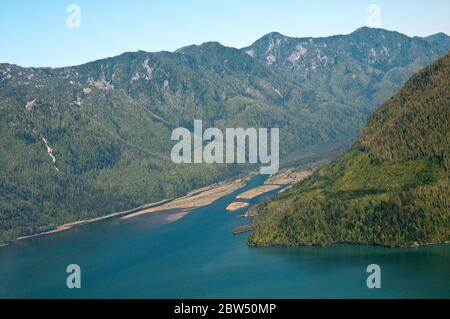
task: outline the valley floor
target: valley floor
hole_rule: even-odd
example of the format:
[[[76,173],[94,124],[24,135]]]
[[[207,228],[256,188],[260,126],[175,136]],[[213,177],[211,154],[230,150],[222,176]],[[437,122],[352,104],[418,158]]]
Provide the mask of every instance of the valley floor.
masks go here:
[[[59,226],[52,230],[31,235],[19,237],[15,240],[23,240],[40,236],[53,234],[70,229],[74,227],[107,219],[117,217],[125,220],[139,216],[154,213],[166,211],[176,211],[179,213],[171,215],[173,222],[183,217],[191,211],[211,204],[215,201],[223,197],[232,193],[245,185],[249,178],[255,174],[253,173],[245,177],[228,182],[217,183],[209,186],[194,190],[182,197],[173,199],[167,199],[157,202],[144,205],[125,211],[112,213],[104,216],[88,219],[84,219],[64,224]],[[293,168],[283,170],[267,179],[264,185],[249,190],[237,196],[237,198],[250,199],[270,191],[283,185],[288,185],[299,181],[310,175],[310,170],[297,170]]]

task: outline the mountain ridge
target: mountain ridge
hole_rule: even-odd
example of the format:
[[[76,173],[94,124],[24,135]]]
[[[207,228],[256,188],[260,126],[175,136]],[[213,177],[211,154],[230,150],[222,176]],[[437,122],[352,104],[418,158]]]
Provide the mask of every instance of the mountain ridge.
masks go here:
[[[433,43],[440,42],[444,42],[446,43],[450,41],[450,36],[443,32],[439,32],[425,36],[409,36],[403,33],[393,30],[389,30],[381,28],[373,28],[364,26],[346,34],[338,34],[327,36],[320,36],[316,37],[310,36],[299,37],[295,36],[287,36],[277,31],[273,31],[261,36],[251,44],[247,46],[239,48],[240,47],[227,46],[218,41],[206,41],[199,44],[186,45],[172,51],[167,50],[149,51],[144,50],[128,51],[115,55],[103,58],[99,58],[94,60],[78,64],[54,67],[48,66],[24,66],[14,63],[0,62],[0,66],[5,65],[17,66],[22,68],[45,69],[60,69],[80,66],[109,59],[113,59],[123,55],[136,53],[136,54],[167,53],[178,53],[178,51],[191,47],[198,47],[205,44],[214,43],[218,44],[226,48],[230,48],[238,50],[245,50],[264,38],[274,35],[283,38],[298,40],[305,40],[314,39],[318,40],[339,37],[348,36],[362,32],[382,31],[383,32],[393,33],[410,38],[418,38]]]
[[[216,42],[182,48],[176,53],[165,51],[150,53],[140,51],[94,61],[79,66],[56,68],[25,68],[8,64],[0,64],[0,162],[2,166],[0,184],[0,241],[7,241],[20,236],[50,229],[67,222],[101,215],[184,194],[193,189],[236,176],[249,168],[229,166],[177,166],[170,161],[171,131],[180,126],[192,129],[193,119],[202,119],[205,127],[280,127],[280,158],[285,162],[304,148],[332,143],[346,145],[349,139],[356,137],[361,127],[375,106],[386,99],[413,73],[444,53],[440,46],[407,38],[402,44],[410,54],[405,58],[398,54],[389,61],[385,58],[374,64],[369,63],[370,45],[363,43],[355,58],[351,57],[350,45],[334,43],[336,50],[327,51],[328,59],[320,59],[314,54],[291,67],[287,58],[299,50],[295,45],[290,52],[283,48],[286,59],[278,66],[279,59],[268,66],[266,55],[254,59],[241,49],[224,47]],[[325,48],[309,46],[310,52],[316,52]],[[386,43],[386,47],[395,48],[396,43]],[[382,41],[375,35],[374,44]]]
[[[256,230],[249,239],[250,243],[263,246],[268,245],[296,246],[309,245],[328,245],[338,243],[372,244],[396,247],[406,247],[450,241],[449,170],[450,149],[448,143],[450,132],[450,111],[448,103],[450,99],[450,52],[447,55],[428,66],[410,79],[399,91],[376,110],[364,127],[358,141],[346,152],[304,181],[297,184],[272,201],[260,206],[255,220]]]

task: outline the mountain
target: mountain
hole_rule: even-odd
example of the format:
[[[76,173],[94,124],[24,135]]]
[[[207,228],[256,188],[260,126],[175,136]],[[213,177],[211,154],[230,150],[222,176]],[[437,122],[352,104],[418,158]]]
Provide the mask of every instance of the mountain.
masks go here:
[[[440,32],[442,33],[439,33],[425,37],[423,39],[433,44],[438,46],[442,49],[444,50],[449,47],[450,43],[450,36],[447,35],[447,34]]]
[[[362,110],[368,113],[390,96],[412,75],[438,56],[446,53],[450,47],[446,38],[438,38],[435,42],[416,37],[412,38],[397,32],[391,32],[381,29],[374,29],[363,27],[348,35],[340,35],[323,38],[290,38],[277,33],[271,33],[261,38],[249,47],[242,49],[249,55],[275,69],[284,71],[286,77],[290,78],[301,86],[305,95],[314,97],[312,103],[319,105],[331,106],[351,105],[358,111]]]
[[[296,39],[270,33],[244,49],[229,48],[215,42],[181,48],[175,52],[133,52],[76,66],[57,68],[26,68],[5,63],[0,65],[0,243],[17,237],[51,229],[66,222],[97,216],[184,194],[192,189],[233,177],[253,167],[231,165],[174,165],[170,158],[172,129],[180,126],[192,129],[194,119],[202,119],[204,127],[280,127],[281,160],[285,163],[293,161],[305,148],[331,144],[344,145],[358,134],[361,127],[376,105],[387,98],[412,74],[445,53],[450,47],[436,39],[432,41],[404,36],[395,32],[375,29],[361,29],[351,34],[317,39]]]
[[[323,167],[311,177],[283,193],[274,200],[261,206],[255,221],[256,230],[250,237],[250,243],[257,245],[324,245],[338,243],[376,244],[390,246],[409,246],[450,241],[450,209],[449,205],[450,191],[449,187],[450,151],[449,145],[450,135],[450,53],[411,78],[402,89],[375,111],[364,128],[357,142],[334,162]]]

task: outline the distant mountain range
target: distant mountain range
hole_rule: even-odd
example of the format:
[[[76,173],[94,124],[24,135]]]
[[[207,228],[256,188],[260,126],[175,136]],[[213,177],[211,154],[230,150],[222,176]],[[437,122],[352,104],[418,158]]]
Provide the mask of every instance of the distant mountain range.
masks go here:
[[[255,222],[257,228],[250,238],[250,242],[257,245],[324,245],[338,243],[376,244],[390,246],[409,246],[450,241],[450,145],[450,53],[410,79],[401,90],[376,110],[369,120],[357,142],[334,162],[323,167],[310,178],[296,185],[271,202],[261,206]]]
[[[350,34],[321,38],[292,38],[276,33],[266,35],[247,48],[239,49],[225,47],[215,42],[181,48],[175,52],[133,52],[72,67],[54,68],[26,68],[9,64],[0,64],[0,243],[20,236],[51,229],[65,222],[96,216],[183,194],[192,189],[234,176],[248,168],[220,165],[174,165],[170,159],[170,132],[177,126],[192,128],[194,119],[202,119],[205,127],[280,127],[281,161],[295,157],[303,148],[332,142],[343,143],[356,136],[373,109],[390,96],[413,74],[450,50],[450,38],[443,33],[420,39],[381,29],[361,28]]]

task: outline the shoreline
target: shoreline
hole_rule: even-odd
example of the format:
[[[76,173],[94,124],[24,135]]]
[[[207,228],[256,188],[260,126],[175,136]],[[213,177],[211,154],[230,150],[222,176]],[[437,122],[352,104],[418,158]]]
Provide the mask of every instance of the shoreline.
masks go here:
[[[102,216],[74,221],[57,226],[56,228],[51,230],[29,235],[18,237],[11,242],[17,241],[24,240],[36,237],[57,233],[66,230],[68,230],[74,227],[103,220],[131,213],[137,210],[145,209],[151,207],[164,204],[165,203],[174,199],[164,199],[164,200],[144,205],[131,209],[124,211],[112,213]],[[0,247],[4,246],[8,246],[10,244],[6,244],[0,245]]]
[[[234,212],[238,210],[240,210],[249,206],[250,204],[246,202],[231,202],[226,208],[226,210],[230,212]]]
[[[252,172],[243,177],[237,178],[235,180],[219,182],[203,187],[195,189],[180,197],[165,199],[155,202],[143,205],[124,211],[111,213],[103,216],[78,220],[60,225],[54,229],[34,234],[19,237],[7,243],[0,244],[0,248],[9,246],[14,242],[57,233],[79,226],[116,217],[126,220],[143,215],[172,210],[179,210],[179,213],[174,217],[172,221],[179,220],[189,213],[194,210],[211,204],[215,201],[243,187],[248,182],[250,178],[259,174]],[[450,241],[435,242],[427,243],[415,243],[410,245],[394,246],[390,246],[378,244],[369,244],[345,242],[341,243],[330,243],[323,245],[312,244],[294,245],[286,245],[256,244],[252,243],[247,240],[246,245],[257,248],[286,248],[317,247],[328,247],[341,244],[375,246],[389,248],[416,248],[435,245],[441,245],[450,244]],[[311,170],[306,169],[302,169],[296,172],[292,167],[281,171],[275,175],[270,177],[261,185],[250,189],[243,193],[236,195],[237,200],[240,195],[257,190],[262,187],[275,186],[282,188],[278,193],[282,193],[300,180],[291,180],[289,184],[274,183],[274,179],[283,178],[283,182],[286,181],[285,176],[294,173],[299,175],[301,181],[311,174]],[[235,227],[231,233],[235,234],[254,231],[257,226],[251,223]],[[254,209],[257,205],[253,205],[248,208],[248,211],[241,217],[248,218],[255,218]],[[231,212],[248,207],[249,205],[231,210],[225,209]],[[266,192],[262,193],[252,197],[260,196]],[[233,201],[229,206],[238,202]]]
[[[372,247],[381,247],[391,249],[409,249],[418,248],[437,245],[446,245],[450,244],[450,241],[435,242],[429,243],[418,244],[418,243],[410,245],[396,246],[391,246],[379,244],[366,244],[362,243],[342,242],[336,242],[323,245],[315,244],[289,245],[277,245],[263,244],[265,245],[250,243],[252,242],[247,241],[247,245],[251,247],[258,248],[294,248],[315,247],[324,248],[339,245],[365,246]]]
[[[190,191],[181,197],[165,199],[126,210],[96,217],[77,220],[57,226],[53,229],[33,234],[18,237],[7,243],[0,244],[0,248],[8,246],[15,242],[57,233],[90,223],[117,217],[121,217],[124,220],[147,214],[164,211],[172,209],[178,209],[186,214],[181,217],[195,209],[203,207],[208,205],[222,197],[231,193],[242,187],[252,177],[259,174],[256,172],[250,172],[244,176],[238,177],[234,180],[222,181],[196,189]],[[264,194],[269,190],[263,188],[277,187],[282,187],[283,183],[293,184],[298,181],[296,177],[292,178],[294,174],[302,174],[305,172],[310,172],[310,169],[303,169],[297,170],[294,168],[286,168],[281,170],[276,174],[268,178],[263,185],[251,189],[246,192],[258,192],[258,194],[251,197],[252,198]],[[266,183],[270,180],[271,184]],[[260,193],[261,189],[265,189]],[[233,188],[233,185],[238,186]]]
[[[15,242],[57,233],[74,228],[75,227],[99,221],[122,216],[121,219],[128,219],[142,215],[156,212],[160,212],[171,209],[180,209],[181,212],[186,211],[181,218],[186,214],[195,209],[208,205],[222,197],[242,187],[255,173],[252,172],[245,176],[235,179],[237,180],[218,182],[207,186],[192,190],[185,195],[175,198],[164,199],[160,201],[142,205],[125,211],[111,213],[103,216],[96,217],[78,220],[60,225],[50,230],[34,234],[17,237],[8,243],[0,244],[0,248],[8,246]],[[209,199],[199,204],[193,205],[185,211],[184,207],[177,207],[181,201],[185,202],[199,197],[209,197]],[[232,190],[228,193],[223,189]],[[232,187],[236,185],[236,189]],[[171,205],[175,205],[175,207],[171,207]]]
[[[245,185],[249,178],[250,177],[241,178],[231,182],[215,184],[209,187],[204,188],[192,192],[187,195],[175,199],[163,204],[138,211],[121,217],[124,220],[130,219],[138,216],[175,209],[188,213],[194,210],[211,204],[215,201],[223,197],[232,193]]]

